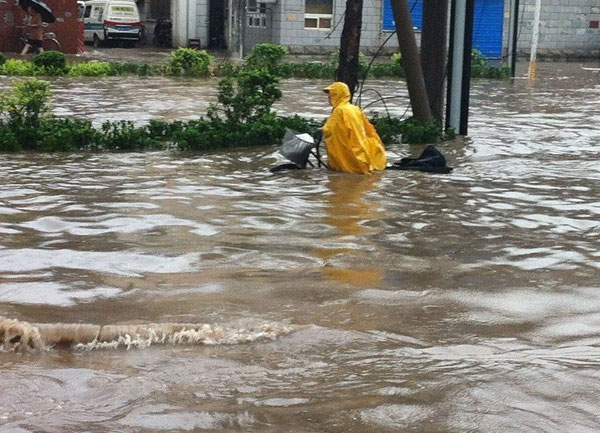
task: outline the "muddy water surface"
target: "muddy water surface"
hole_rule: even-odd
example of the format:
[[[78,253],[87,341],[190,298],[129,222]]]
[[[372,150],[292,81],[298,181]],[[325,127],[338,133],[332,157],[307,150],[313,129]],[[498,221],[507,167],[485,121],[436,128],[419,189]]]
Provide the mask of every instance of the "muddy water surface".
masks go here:
[[[29,353],[0,352],[0,431],[39,432],[255,431],[260,432],[598,432],[600,380],[600,163],[598,153],[600,114],[600,76],[573,64],[541,64],[536,85],[518,79],[515,83],[482,81],[473,85],[470,137],[440,146],[456,170],[446,177],[409,172],[387,172],[367,177],[312,171],[273,175],[267,169],[279,160],[273,147],[203,155],[160,153],[113,155],[0,155],[0,315],[27,322],[114,324],[189,322],[223,326],[249,338],[254,327],[269,323],[282,330],[274,339],[201,345],[153,345],[144,349],[59,350]],[[67,81],[55,81],[56,113],[102,119],[189,118],[203,113],[215,90],[194,81],[111,79],[89,82],[74,92]],[[280,109],[322,116],[328,112],[317,82],[287,81]],[[406,94],[400,82],[373,82],[371,87],[388,94]],[[412,151],[406,145],[389,149],[391,161]],[[405,99],[394,101],[394,111],[404,113]]]

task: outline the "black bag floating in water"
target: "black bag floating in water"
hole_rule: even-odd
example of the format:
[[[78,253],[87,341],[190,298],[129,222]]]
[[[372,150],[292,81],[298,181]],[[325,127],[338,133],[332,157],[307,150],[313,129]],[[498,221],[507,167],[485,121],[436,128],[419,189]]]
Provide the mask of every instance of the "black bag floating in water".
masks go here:
[[[397,170],[412,170],[435,173],[444,174],[450,173],[454,168],[446,166],[446,160],[442,153],[433,145],[428,145],[418,158],[403,158],[399,161],[395,162],[392,166],[385,167],[388,169]]]

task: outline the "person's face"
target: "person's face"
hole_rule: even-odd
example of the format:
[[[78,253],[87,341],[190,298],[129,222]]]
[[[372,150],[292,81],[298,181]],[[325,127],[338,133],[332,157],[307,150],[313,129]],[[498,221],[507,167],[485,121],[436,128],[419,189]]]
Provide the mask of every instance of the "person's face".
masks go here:
[[[328,101],[329,105],[333,105],[332,102],[332,97],[330,92],[327,92],[328,97]]]

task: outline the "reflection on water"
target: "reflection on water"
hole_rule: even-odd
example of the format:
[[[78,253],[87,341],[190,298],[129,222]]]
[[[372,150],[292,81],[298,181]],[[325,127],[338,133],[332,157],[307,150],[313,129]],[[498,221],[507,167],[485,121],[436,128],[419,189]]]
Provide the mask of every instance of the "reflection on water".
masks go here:
[[[314,170],[272,174],[267,169],[279,161],[274,147],[200,155],[161,153],[105,155],[0,155],[0,316],[41,324],[137,325],[147,323],[204,323],[245,334],[255,323],[294,328],[270,340],[231,345],[155,346],[141,350],[108,349],[86,352],[58,348],[37,353],[0,352],[0,431],[97,432],[105,431],[416,432],[598,432],[597,406],[600,378],[600,252],[600,163],[597,151],[600,119],[598,74],[575,64],[541,64],[537,83],[480,81],[473,86],[470,136],[441,146],[454,171],[446,176],[409,172],[386,172],[367,177]],[[204,84],[159,78],[142,81],[126,79],[100,81],[90,92],[69,93],[70,82],[58,80],[52,85],[64,115],[77,113],[99,121],[120,115],[143,122],[152,117],[194,117],[214,95]],[[324,116],[329,110],[319,94],[322,83],[298,81],[284,82],[284,98],[278,109]],[[404,92],[398,82],[373,82],[379,93]],[[389,160],[412,152],[406,145],[390,149]],[[123,96],[140,95],[125,104]]]
[[[369,201],[367,195],[376,188],[380,173],[368,176],[350,176],[345,174],[331,173],[325,185],[329,191],[324,197],[326,217],[322,221],[338,230],[339,246],[332,246],[325,248],[315,248],[315,254],[326,261],[323,270],[324,275],[333,280],[358,287],[368,288],[377,285],[382,278],[382,271],[377,268],[375,263],[369,262],[369,254],[375,247],[369,240],[368,232],[374,233],[376,230],[368,228],[369,222],[381,218],[382,208],[374,201]],[[344,262],[344,266],[335,265]]]

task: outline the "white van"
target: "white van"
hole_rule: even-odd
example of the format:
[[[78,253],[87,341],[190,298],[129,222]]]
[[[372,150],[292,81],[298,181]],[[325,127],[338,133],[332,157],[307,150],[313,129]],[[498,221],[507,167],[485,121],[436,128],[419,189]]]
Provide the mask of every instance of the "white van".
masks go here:
[[[140,39],[141,31],[141,23],[138,9],[135,2],[131,0],[92,0],[86,2],[83,14],[84,28],[84,40],[87,42],[92,42],[95,47],[106,41],[114,40],[117,41],[127,41],[132,45]]]

